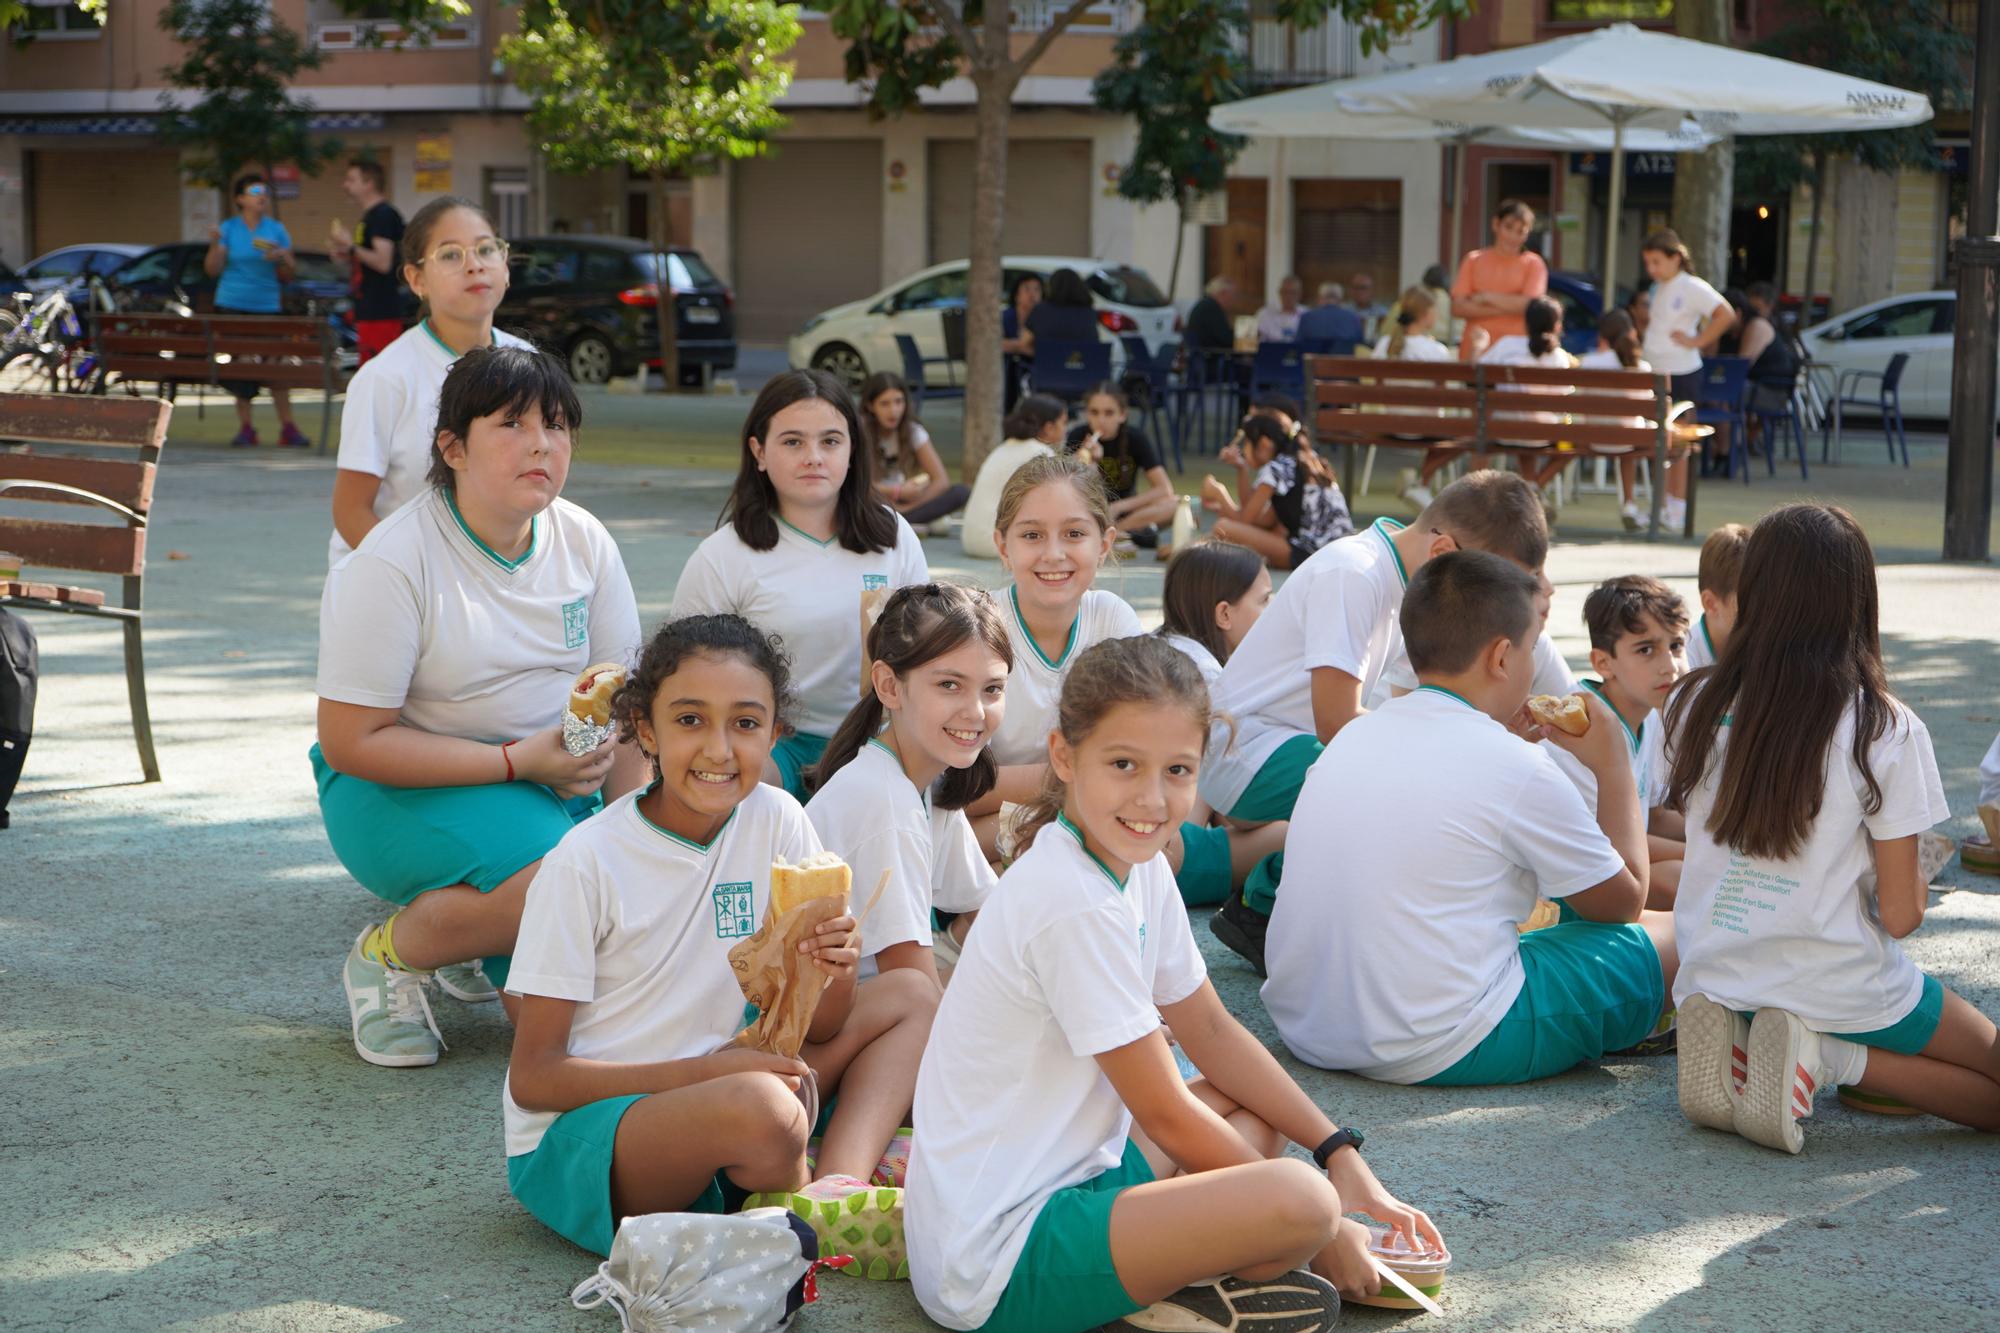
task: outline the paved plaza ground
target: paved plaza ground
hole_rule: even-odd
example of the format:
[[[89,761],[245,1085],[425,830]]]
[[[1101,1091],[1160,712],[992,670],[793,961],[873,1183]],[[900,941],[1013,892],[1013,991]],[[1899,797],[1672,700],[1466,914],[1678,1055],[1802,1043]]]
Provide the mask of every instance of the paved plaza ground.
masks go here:
[[[506,1193],[499,1098],[510,1034],[498,1007],[436,1002],[450,1053],[432,1070],[377,1070],[353,1055],[336,974],[347,946],[380,906],[350,880],[326,846],[307,765],[331,459],[218,449],[227,411],[181,409],[166,457],[149,548],[147,653],[164,782],[139,785],[113,628],[42,615],[43,689],[29,771],[0,858],[0,1328],[126,1330],[610,1329],[611,1315],[570,1311],[566,1293],[596,1262],[534,1223]],[[1688,1126],[1676,1109],[1672,1059],[1609,1062],[1523,1089],[1420,1090],[1289,1066],[1333,1117],[1368,1130],[1370,1157],[1387,1186],[1434,1215],[1457,1256],[1444,1303],[1457,1328],[1970,1329],[2000,1325],[2000,1155],[1993,1141],[1930,1119],[1870,1119],[1824,1102],[1796,1159]],[[1976,760],[2000,725],[2000,569],[1937,565],[1942,441],[1922,436],[1907,474],[1857,433],[1840,468],[1817,469],[1810,492],[1793,475],[1703,490],[1703,526],[1812,492],[1853,505],[1881,546],[1884,644],[1897,690],[1931,726],[1959,836],[1971,831]],[[649,401],[596,395],[568,495],[601,516],[622,545],[646,620],[664,615],[681,562],[713,524],[744,399]],[[1569,516],[1549,569],[1560,590],[1552,623],[1571,662],[1584,660],[1580,605],[1593,582],[1620,572],[1653,571],[1693,598],[1694,547],[1609,539],[1609,501],[1588,499]],[[1912,955],[1991,1014],[2000,1010],[2000,884],[1952,863]],[[928,1327],[907,1286],[831,1279],[801,1329],[896,1330]],[[1251,974],[1196,925],[1224,1000],[1275,1048]],[[1156,623],[1160,572],[1149,556],[1101,576]],[[992,584],[1000,571],[932,538],[933,568]],[[1347,1325],[1374,1330],[1425,1318],[1356,1309]]]

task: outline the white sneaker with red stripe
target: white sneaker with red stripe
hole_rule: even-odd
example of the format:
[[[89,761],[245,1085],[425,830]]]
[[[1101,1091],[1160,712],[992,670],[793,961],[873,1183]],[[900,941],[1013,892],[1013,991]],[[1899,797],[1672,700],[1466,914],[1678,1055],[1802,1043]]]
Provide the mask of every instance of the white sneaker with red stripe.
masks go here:
[[[1736,1111],[1736,1132],[1756,1143],[1795,1155],[1802,1150],[1804,1139],[1800,1120],[1812,1114],[1814,1096],[1822,1083],[1828,1081],[1821,1050],[1821,1037],[1795,1015],[1784,1010],[1761,1008],[1749,1025],[1747,1081]]]
[[[1726,1132],[1737,1132],[1737,1105],[1747,1083],[1749,1020],[1696,992],[1678,1006],[1677,1089],[1683,1115],[1696,1124]]]

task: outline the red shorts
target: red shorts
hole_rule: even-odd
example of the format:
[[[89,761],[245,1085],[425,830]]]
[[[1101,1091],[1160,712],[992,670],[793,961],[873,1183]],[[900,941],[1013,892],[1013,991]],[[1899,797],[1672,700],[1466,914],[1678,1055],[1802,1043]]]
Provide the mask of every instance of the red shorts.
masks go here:
[[[370,359],[385,350],[403,331],[403,323],[399,319],[355,320],[359,363],[364,364]]]

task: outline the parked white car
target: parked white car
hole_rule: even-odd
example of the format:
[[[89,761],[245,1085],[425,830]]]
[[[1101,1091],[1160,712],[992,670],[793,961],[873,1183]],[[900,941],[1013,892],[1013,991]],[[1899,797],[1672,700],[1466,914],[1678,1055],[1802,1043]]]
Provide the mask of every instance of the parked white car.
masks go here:
[[[944,313],[964,310],[968,281],[968,262],[961,260],[929,267],[872,296],[831,308],[811,318],[787,345],[792,368],[818,368],[832,372],[857,390],[868,375],[885,370],[903,373],[904,363],[895,340],[898,333],[910,336],[924,360],[926,384],[964,383],[964,364],[948,365]],[[1090,288],[1104,338],[1112,342],[1112,373],[1118,374],[1125,358],[1116,338],[1129,334],[1140,335],[1155,354],[1175,337],[1179,322],[1178,313],[1149,275],[1135,267],[1075,257],[1027,256],[1003,258],[1003,293],[1011,292],[1019,279],[1032,273],[1044,279],[1064,266],[1079,272]]]
[[[1883,372],[1897,353],[1909,353],[1899,390],[1904,417],[1943,418],[1949,417],[1957,293],[1948,289],[1892,296],[1859,307],[1803,331],[1800,335],[1813,360],[1830,368],[1837,374],[1852,370]],[[1872,398],[1879,385],[1871,379],[1859,389]]]

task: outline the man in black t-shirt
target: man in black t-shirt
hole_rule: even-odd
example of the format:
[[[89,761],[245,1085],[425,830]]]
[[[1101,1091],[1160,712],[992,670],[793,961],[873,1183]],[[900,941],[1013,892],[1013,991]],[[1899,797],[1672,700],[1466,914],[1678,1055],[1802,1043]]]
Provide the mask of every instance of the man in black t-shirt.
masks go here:
[[[336,222],[330,248],[335,261],[346,259],[351,262],[352,317],[357,331],[359,360],[364,364],[394,341],[403,330],[398,254],[404,231],[403,216],[385,199],[386,175],[380,163],[357,158],[348,164],[343,181],[343,190],[362,212],[349,237]]]

